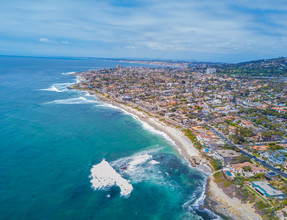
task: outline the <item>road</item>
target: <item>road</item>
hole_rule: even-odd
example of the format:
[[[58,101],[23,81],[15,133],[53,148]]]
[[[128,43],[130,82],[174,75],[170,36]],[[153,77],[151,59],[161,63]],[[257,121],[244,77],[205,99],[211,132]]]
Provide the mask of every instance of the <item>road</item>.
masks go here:
[[[287,174],[277,169],[271,165],[267,163],[263,160],[261,160],[253,155],[248,153],[244,151],[240,148],[238,146],[234,145],[232,141],[224,136],[223,134],[216,129],[212,127],[210,127],[213,132],[217,135],[229,145],[233,145],[238,148],[240,153],[249,157],[266,167],[280,175],[285,178],[287,178]]]

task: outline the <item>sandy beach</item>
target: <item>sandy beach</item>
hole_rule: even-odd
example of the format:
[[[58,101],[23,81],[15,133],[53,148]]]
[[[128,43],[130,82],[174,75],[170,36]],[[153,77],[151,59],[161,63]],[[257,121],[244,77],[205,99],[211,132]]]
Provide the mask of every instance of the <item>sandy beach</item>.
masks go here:
[[[169,126],[166,123],[162,122],[156,118],[150,116],[144,112],[143,111],[139,111],[136,109],[132,107],[118,102],[105,99],[99,95],[97,94],[95,95],[102,101],[120,108],[133,115],[137,117],[138,117],[139,120],[147,123],[151,126],[160,131],[166,134],[171,139],[173,143],[178,149],[181,155],[185,158],[189,160],[190,157],[196,156],[200,156],[200,152],[193,145],[193,144],[190,139],[183,134],[179,129],[175,127]]]

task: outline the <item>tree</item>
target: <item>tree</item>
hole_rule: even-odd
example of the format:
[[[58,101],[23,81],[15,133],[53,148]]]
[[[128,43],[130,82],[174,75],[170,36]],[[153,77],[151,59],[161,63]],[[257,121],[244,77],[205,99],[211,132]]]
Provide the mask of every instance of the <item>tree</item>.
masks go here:
[[[242,155],[238,157],[237,156],[236,161],[239,163],[250,162],[251,161],[250,157],[249,157],[245,155]]]
[[[248,172],[252,171],[250,166],[246,166],[242,167],[244,171]]]

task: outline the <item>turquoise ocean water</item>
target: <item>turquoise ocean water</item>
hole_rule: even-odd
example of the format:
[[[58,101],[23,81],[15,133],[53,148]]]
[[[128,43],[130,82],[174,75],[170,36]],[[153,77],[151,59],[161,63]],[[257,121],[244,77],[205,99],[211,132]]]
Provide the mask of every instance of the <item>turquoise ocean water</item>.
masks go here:
[[[44,58],[0,57],[0,129],[0,219],[54,219],[203,219],[213,219],[217,217],[208,210],[199,208],[203,201],[207,175],[195,169],[191,169],[181,157],[172,143],[157,131],[121,110],[99,102],[94,98],[82,92],[66,90],[67,86],[75,82],[75,77],[71,76],[70,72],[112,67],[120,64],[115,61],[99,59],[60,59]],[[124,180],[125,186],[119,187],[118,179]],[[99,175],[99,171],[103,178],[96,180],[92,174]],[[129,191],[123,196],[124,187],[129,187]],[[137,66],[134,64],[126,64],[123,66]]]

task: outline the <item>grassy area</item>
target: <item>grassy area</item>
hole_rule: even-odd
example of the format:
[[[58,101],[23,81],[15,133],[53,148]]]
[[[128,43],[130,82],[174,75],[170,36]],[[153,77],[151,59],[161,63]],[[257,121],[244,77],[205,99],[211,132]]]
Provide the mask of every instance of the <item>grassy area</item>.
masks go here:
[[[138,111],[141,111],[142,113],[143,110],[137,107],[133,107]]]
[[[211,164],[213,167],[215,171],[217,171],[223,168],[222,162],[220,160],[212,159],[211,160]]]
[[[222,182],[226,179],[225,178],[222,172],[218,172],[214,173],[213,177],[215,178],[215,182],[217,183]]]
[[[183,130],[185,135],[190,139],[196,148],[200,149],[201,147],[201,145],[198,141],[196,137],[192,132],[192,131],[188,129],[185,129]]]
[[[233,182],[227,180],[224,176],[223,172],[221,171],[214,173],[213,178],[214,176],[214,181],[217,183],[223,183],[224,185],[224,187],[228,187],[234,184]]]

